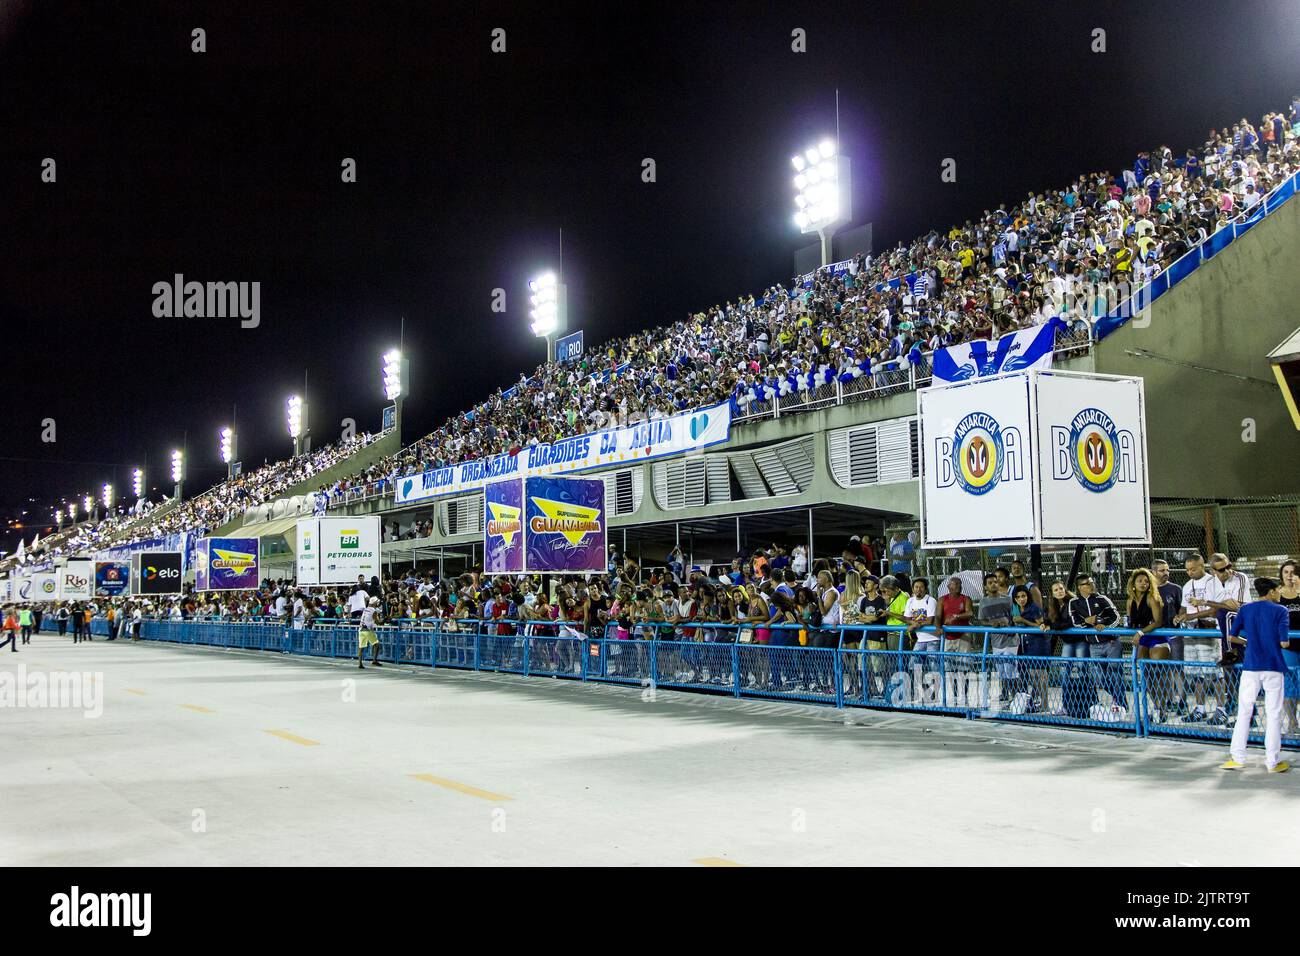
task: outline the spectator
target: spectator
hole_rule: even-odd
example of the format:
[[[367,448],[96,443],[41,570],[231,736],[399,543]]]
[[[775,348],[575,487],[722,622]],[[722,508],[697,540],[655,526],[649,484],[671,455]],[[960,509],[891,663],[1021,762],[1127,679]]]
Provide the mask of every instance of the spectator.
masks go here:
[[[1117,662],[1122,653],[1122,645],[1118,635],[1107,631],[1118,623],[1119,615],[1109,598],[1096,592],[1092,576],[1084,575],[1077,579],[1078,596],[1069,603],[1069,610],[1072,628],[1089,629],[1095,633],[1086,636],[1090,658],[1105,659],[1116,662],[1100,665],[1100,685],[1111,694],[1113,708],[1127,709],[1127,697],[1122,666]],[[1098,671],[1092,670],[1094,685]]]
[[[1232,737],[1230,758],[1222,765],[1222,769],[1240,769],[1244,767],[1248,740],[1257,697],[1262,687],[1265,697],[1265,763],[1269,772],[1287,772],[1290,764],[1280,760],[1281,740],[1281,705],[1286,665],[1281,653],[1283,645],[1289,642],[1287,610],[1278,603],[1280,584],[1270,578],[1257,578],[1253,584],[1260,600],[1239,606],[1230,626],[1230,639],[1233,644],[1244,646],[1245,652],[1241,670],[1237,718]]]

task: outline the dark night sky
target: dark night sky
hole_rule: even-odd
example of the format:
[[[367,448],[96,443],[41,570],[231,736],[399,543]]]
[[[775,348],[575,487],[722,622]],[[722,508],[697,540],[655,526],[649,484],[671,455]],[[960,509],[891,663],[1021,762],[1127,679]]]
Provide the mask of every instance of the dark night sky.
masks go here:
[[[834,130],[834,90],[840,88],[842,140],[854,163],[856,220],[874,222],[877,250],[1097,168],[1119,169],[1140,147],[1200,145],[1208,127],[1283,106],[1300,87],[1300,4],[1293,0],[1156,3],[912,3],[652,5],[362,4],[257,2],[0,3],[0,312],[8,377],[0,400],[6,456],[41,462],[0,462],[0,504],[85,493],[113,476],[110,466],[54,464],[56,460],[116,463],[119,496],[137,463],[163,488],[168,454],[188,429],[193,493],[221,476],[215,436],[237,403],[242,457],[248,467],[289,453],[282,404],[308,369],[315,440],[336,438],[343,416],[375,429],[382,406],[377,363],[405,317],[414,388],[407,419],[410,438],[534,367],[545,349],[527,332],[525,278],[555,261],[556,227],[563,227],[571,322],[593,345],[789,277],[798,235],[791,221],[790,153]],[[237,319],[154,319],[151,285],[178,272],[192,279],[262,282],[261,328],[242,330]],[[206,28],[208,53],[190,53],[190,29]],[[792,28],[808,30],[808,53],[789,52]],[[58,161],[57,185],[38,180],[44,156]],[[358,160],[358,183],[340,182],[342,157]],[[508,53],[491,54],[489,32],[507,29]],[[958,183],[940,183],[942,158],[957,159]],[[659,182],[641,183],[640,159],[655,158]],[[1107,53],[1089,51],[1093,27],[1107,30]],[[489,310],[495,287],[508,290],[508,313]],[[41,443],[42,418],[57,420],[58,442]]]

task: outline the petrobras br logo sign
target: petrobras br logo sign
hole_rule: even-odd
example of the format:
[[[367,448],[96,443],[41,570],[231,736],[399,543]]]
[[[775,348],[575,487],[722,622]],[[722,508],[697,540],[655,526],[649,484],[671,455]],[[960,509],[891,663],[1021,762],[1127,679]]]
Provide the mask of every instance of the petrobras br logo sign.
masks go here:
[[[1095,407],[1084,407],[1072,418],[1068,426],[1056,425],[1051,428],[1051,476],[1054,481],[1076,480],[1085,490],[1095,493],[1104,493],[1117,483],[1137,481],[1136,440],[1131,431],[1119,428],[1109,414]]]
[[[341,530],[339,533],[339,548],[345,550],[360,548],[360,532],[354,528],[349,530]]]
[[[1004,481],[1020,481],[1024,478],[1023,442],[1020,430],[1017,426],[1003,426],[994,415],[983,411],[968,413],[956,425],[950,434],[936,435],[934,460],[938,467],[935,477],[936,487],[942,489],[955,485],[968,494],[976,496],[985,495]]]

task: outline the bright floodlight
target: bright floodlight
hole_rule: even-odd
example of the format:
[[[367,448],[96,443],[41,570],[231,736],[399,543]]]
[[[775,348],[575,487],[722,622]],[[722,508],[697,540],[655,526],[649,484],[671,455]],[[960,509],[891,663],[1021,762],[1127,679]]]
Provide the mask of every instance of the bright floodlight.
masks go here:
[[[233,457],[233,438],[234,434],[232,428],[226,427],[221,430],[220,435],[220,454],[223,462],[229,464]]]
[[[106,509],[111,509],[114,501],[114,489],[112,483],[105,483],[102,487],[102,500]]]
[[[84,510],[88,515],[91,513],[93,505],[93,499],[91,495],[88,494],[84,496],[83,503]]]
[[[183,453],[179,450],[174,450],[171,455],[171,472],[173,482],[178,484],[182,482],[183,478]]]
[[[403,394],[402,367],[402,357],[400,351],[394,349],[384,354],[382,367],[384,391],[387,400],[394,401]]]
[[[558,283],[554,273],[548,272],[528,282],[532,307],[530,314],[532,321],[531,328],[534,334],[540,337],[550,336],[558,329],[559,319]]]
[[[296,439],[300,437],[302,432],[302,399],[296,395],[289,398],[287,402],[287,410],[288,428],[290,436]]]
[[[798,172],[794,178],[796,210],[794,214],[795,223],[802,233],[818,232],[822,237],[824,246],[828,246],[827,238],[851,217],[847,199],[850,189],[848,159],[839,155],[836,141],[828,138],[793,158],[792,162]],[[829,248],[823,248],[823,258],[829,256]]]
[[[70,518],[75,522],[77,515],[77,505],[75,500],[69,504],[68,509]]]
[[[143,488],[143,482],[144,474],[142,469],[136,468],[133,472],[133,493],[138,498],[142,496]]]

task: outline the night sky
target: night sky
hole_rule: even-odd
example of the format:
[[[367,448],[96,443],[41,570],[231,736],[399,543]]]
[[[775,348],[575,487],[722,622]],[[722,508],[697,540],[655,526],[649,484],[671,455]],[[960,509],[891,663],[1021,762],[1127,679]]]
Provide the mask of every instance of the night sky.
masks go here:
[[[545,346],[528,332],[526,278],[555,263],[561,226],[571,323],[592,345],[788,279],[800,237],[792,222],[791,153],[834,132],[837,87],[843,148],[854,162],[854,220],[874,222],[876,251],[1091,170],[1126,166],[1139,148],[1200,146],[1208,128],[1283,107],[1300,88],[1300,1],[1220,3],[851,3],[827,5],[564,4],[306,3],[0,2],[0,302],[5,360],[0,506],[85,494],[115,476],[119,498],[128,495],[132,467],[144,465],[151,485],[170,492],[167,457],[188,431],[191,494],[222,477],[216,437],[236,406],[245,468],[289,454],[283,402],[308,376],[314,441],[334,440],[344,416],[377,430],[383,402],[378,363],[404,318],[414,387],[406,419],[408,441],[537,365]],[[178,273],[199,281],[260,281],[261,327],[242,330],[237,319],[155,319],[151,286]],[[40,182],[42,158],[57,160],[57,184]],[[490,52],[492,28],[507,30],[507,53]],[[957,160],[957,183],[940,183],[943,158]],[[206,29],[207,53],[191,53],[192,28]],[[807,30],[807,53],[790,52],[793,28]],[[641,182],[642,158],[656,159],[657,183]],[[344,157],[357,160],[357,183],[340,181]],[[41,420],[55,418],[58,441],[43,444]],[[507,313],[490,311],[495,288],[507,290]],[[1106,53],[1091,52],[1093,28],[1106,29]]]

